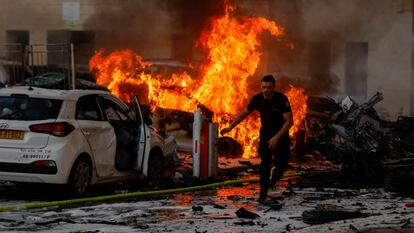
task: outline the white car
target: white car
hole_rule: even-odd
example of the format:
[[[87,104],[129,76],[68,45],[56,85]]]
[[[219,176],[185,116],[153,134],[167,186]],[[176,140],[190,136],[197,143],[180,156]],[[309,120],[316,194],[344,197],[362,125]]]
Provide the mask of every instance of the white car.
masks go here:
[[[0,180],[19,182],[61,184],[66,184],[77,194],[85,193],[90,185],[99,183],[147,177],[154,185],[158,185],[163,172],[163,160],[169,156],[175,156],[176,144],[173,138],[164,139],[148,126],[147,121],[148,117],[144,116],[137,98],[132,98],[131,108],[109,92],[97,90],[54,90],[23,86],[17,87],[0,88]]]

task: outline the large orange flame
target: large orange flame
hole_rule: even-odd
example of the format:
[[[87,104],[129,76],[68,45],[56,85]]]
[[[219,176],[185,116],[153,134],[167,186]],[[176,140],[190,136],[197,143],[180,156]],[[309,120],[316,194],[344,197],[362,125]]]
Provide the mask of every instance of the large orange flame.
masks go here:
[[[261,55],[256,49],[260,45],[259,36],[263,31],[267,31],[274,36],[281,36],[284,30],[275,23],[263,18],[250,18],[238,19],[233,16],[235,7],[226,2],[225,15],[213,20],[211,29],[203,32],[198,42],[207,52],[207,57],[200,67],[200,75],[199,79],[194,79],[186,73],[174,74],[170,77],[163,77],[146,73],[144,69],[152,64],[145,63],[142,58],[129,50],[117,51],[105,56],[102,50],[97,52],[90,60],[90,69],[96,73],[97,83],[108,87],[111,92],[125,101],[128,102],[133,95],[142,96],[143,85],[148,92],[143,94],[153,109],[157,107],[193,112],[200,103],[214,112],[214,121],[218,122],[221,129],[229,124],[229,120],[245,107],[249,97],[247,80],[252,78],[259,64]],[[259,135],[260,124],[256,117],[249,117],[231,132],[229,136],[233,137],[243,145],[244,149],[243,157],[248,158],[256,155],[256,145]],[[292,86],[287,95],[291,103],[295,120],[295,125],[291,131],[292,135],[297,129],[303,117],[296,116],[298,112],[306,114],[306,108],[301,107],[307,103],[302,91]]]
[[[308,113],[307,101],[307,97],[304,93],[304,90],[301,88],[297,88],[291,85],[290,85],[288,90],[287,90],[285,94],[288,98],[290,103],[293,115],[294,120],[293,125],[289,131],[289,135],[292,136],[299,130],[303,120],[306,116],[307,111]]]

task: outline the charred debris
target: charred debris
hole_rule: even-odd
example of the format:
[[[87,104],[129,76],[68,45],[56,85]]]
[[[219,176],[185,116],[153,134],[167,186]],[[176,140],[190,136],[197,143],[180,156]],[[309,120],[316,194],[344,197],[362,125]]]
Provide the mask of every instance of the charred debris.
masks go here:
[[[397,121],[392,122],[381,119],[379,115],[374,108],[375,104],[383,100],[383,94],[377,93],[366,102],[361,104],[356,103],[352,98],[348,96],[338,104],[337,102],[338,109],[330,113],[319,129],[314,133],[314,137],[309,140],[309,150],[318,152],[325,158],[333,163],[341,165],[341,172],[349,178],[357,180],[366,180],[380,183],[385,179],[385,188],[394,191],[414,191],[414,189],[408,185],[414,181],[414,147],[412,143],[414,139],[414,117],[408,117],[400,116]]]

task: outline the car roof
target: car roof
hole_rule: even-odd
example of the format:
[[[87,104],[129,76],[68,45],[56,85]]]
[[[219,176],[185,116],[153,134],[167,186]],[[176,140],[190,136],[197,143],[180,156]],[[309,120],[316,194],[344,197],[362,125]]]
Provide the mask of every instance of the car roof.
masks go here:
[[[79,97],[86,95],[93,94],[112,95],[110,92],[101,90],[86,90],[82,89],[70,90],[64,90],[48,89],[35,87],[23,86],[12,86],[10,87],[0,88],[0,96],[7,96],[13,94],[18,94],[29,95],[30,97],[41,98],[49,98],[67,100],[71,100],[75,101],[79,99]]]
[[[183,62],[178,60],[168,59],[148,59],[144,61],[148,63],[152,66],[159,66],[172,67],[189,68],[191,67],[187,64]]]

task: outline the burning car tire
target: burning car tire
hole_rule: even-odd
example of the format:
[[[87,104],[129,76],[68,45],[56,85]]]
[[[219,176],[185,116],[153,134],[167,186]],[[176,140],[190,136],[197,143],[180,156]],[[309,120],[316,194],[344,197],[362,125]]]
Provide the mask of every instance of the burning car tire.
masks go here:
[[[229,156],[240,157],[243,153],[243,148],[240,143],[239,143],[234,139],[230,137],[220,137],[218,141],[218,153],[221,155]]]

